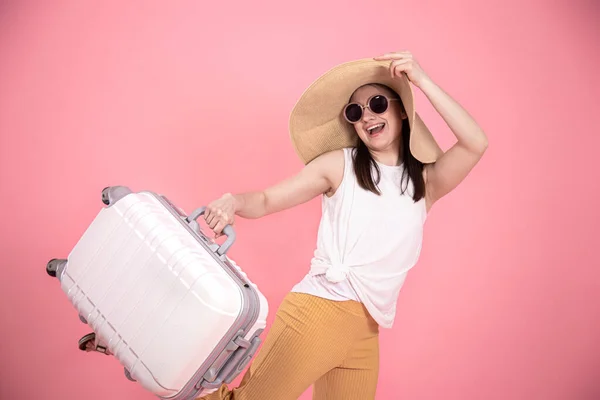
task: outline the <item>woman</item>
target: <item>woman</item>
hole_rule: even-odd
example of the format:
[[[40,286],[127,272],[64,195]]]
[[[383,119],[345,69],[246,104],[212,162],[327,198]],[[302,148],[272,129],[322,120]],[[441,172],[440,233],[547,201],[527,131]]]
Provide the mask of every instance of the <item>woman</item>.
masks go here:
[[[305,167],[296,175],[261,192],[226,194],[208,205],[203,218],[218,237],[226,225],[234,223],[234,217],[257,218],[293,207],[321,195],[323,213],[318,233],[317,247],[308,273],[283,300],[262,347],[237,388],[231,390],[225,385],[202,399],[211,400],[295,400],[314,383],[313,398],[319,400],[367,400],[375,397],[379,369],[378,327],[390,328],[394,320],[397,297],[408,272],[416,263],[420,253],[423,227],[427,214],[435,202],[455,188],[475,166],[487,148],[487,138],[482,130],[466,111],[431,80],[409,52],[396,52],[378,57],[346,63],[332,69],[315,81],[302,96],[291,113],[290,128],[292,142]],[[457,143],[444,154],[415,110],[411,83],[425,94],[456,136]],[[92,336],[82,338],[81,346],[89,351],[106,351]]]
[[[293,207],[322,194],[323,214],[319,228],[317,245],[309,273],[283,300],[261,350],[256,356],[238,388],[231,390],[224,386],[204,398],[209,400],[224,399],[296,399],[313,383],[313,399],[375,399],[379,360],[378,329],[392,327],[396,308],[396,300],[407,273],[416,263],[421,249],[422,229],[428,212],[435,202],[455,188],[475,166],[487,148],[487,139],[483,131],[467,112],[429,78],[410,52],[397,52],[370,59],[342,64],[323,75],[308,88],[293,110],[290,119],[291,138],[297,153],[306,165],[297,175],[261,192],[224,195],[208,205],[205,220],[218,237],[235,216],[257,218]],[[458,142],[445,153],[441,151],[430,132],[415,112],[411,83],[422,90],[456,136]]]

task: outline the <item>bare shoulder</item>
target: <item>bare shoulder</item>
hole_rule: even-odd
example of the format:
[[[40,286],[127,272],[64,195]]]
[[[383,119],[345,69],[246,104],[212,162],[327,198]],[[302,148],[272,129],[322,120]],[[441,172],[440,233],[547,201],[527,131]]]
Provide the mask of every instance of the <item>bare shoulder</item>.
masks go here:
[[[329,196],[333,195],[341,183],[344,173],[345,162],[344,151],[342,148],[324,153],[316,158],[309,164],[318,169],[327,181],[329,185],[329,189],[325,194]]]

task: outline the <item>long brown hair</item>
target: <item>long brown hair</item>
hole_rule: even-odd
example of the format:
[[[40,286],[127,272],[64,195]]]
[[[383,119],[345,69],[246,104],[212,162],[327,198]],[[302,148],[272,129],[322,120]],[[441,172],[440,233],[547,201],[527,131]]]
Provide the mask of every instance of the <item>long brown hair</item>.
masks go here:
[[[408,188],[409,179],[413,183],[414,189],[412,197],[415,202],[423,198],[425,194],[425,183],[423,177],[423,163],[416,159],[411,152],[409,144],[410,138],[410,128],[408,119],[403,119],[402,122],[400,155],[402,155],[404,164],[400,183],[401,189],[401,193],[404,194]],[[356,150],[353,153],[353,167],[359,186],[378,195],[382,195],[377,185],[380,181],[380,170],[364,142],[359,138],[357,142]],[[371,86],[375,86],[385,90],[400,102],[403,111],[404,107],[397,93],[386,85],[378,84],[371,84]],[[373,169],[375,170],[376,178],[373,177]]]

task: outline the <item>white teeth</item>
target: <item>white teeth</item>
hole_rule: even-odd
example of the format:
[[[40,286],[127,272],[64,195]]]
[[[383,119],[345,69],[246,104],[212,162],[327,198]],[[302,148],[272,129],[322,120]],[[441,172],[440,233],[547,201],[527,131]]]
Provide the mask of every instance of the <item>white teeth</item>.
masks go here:
[[[385,124],[381,123],[379,124],[378,124],[368,128],[367,130],[370,132],[371,132],[375,129],[380,127],[384,127],[382,126]]]

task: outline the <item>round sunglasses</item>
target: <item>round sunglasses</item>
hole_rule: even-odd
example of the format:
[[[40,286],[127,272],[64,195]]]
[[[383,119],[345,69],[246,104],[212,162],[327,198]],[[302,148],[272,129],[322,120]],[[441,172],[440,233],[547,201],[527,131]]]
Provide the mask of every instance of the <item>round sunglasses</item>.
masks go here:
[[[382,114],[388,109],[389,101],[394,101],[399,99],[389,99],[383,95],[374,95],[368,99],[366,107],[356,103],[349,103],[344,107],[343,114],[346,120],[351,123],[356,123],[362,118],[363,114],[363,110],[367,108],[371,110],[374,114]]]

